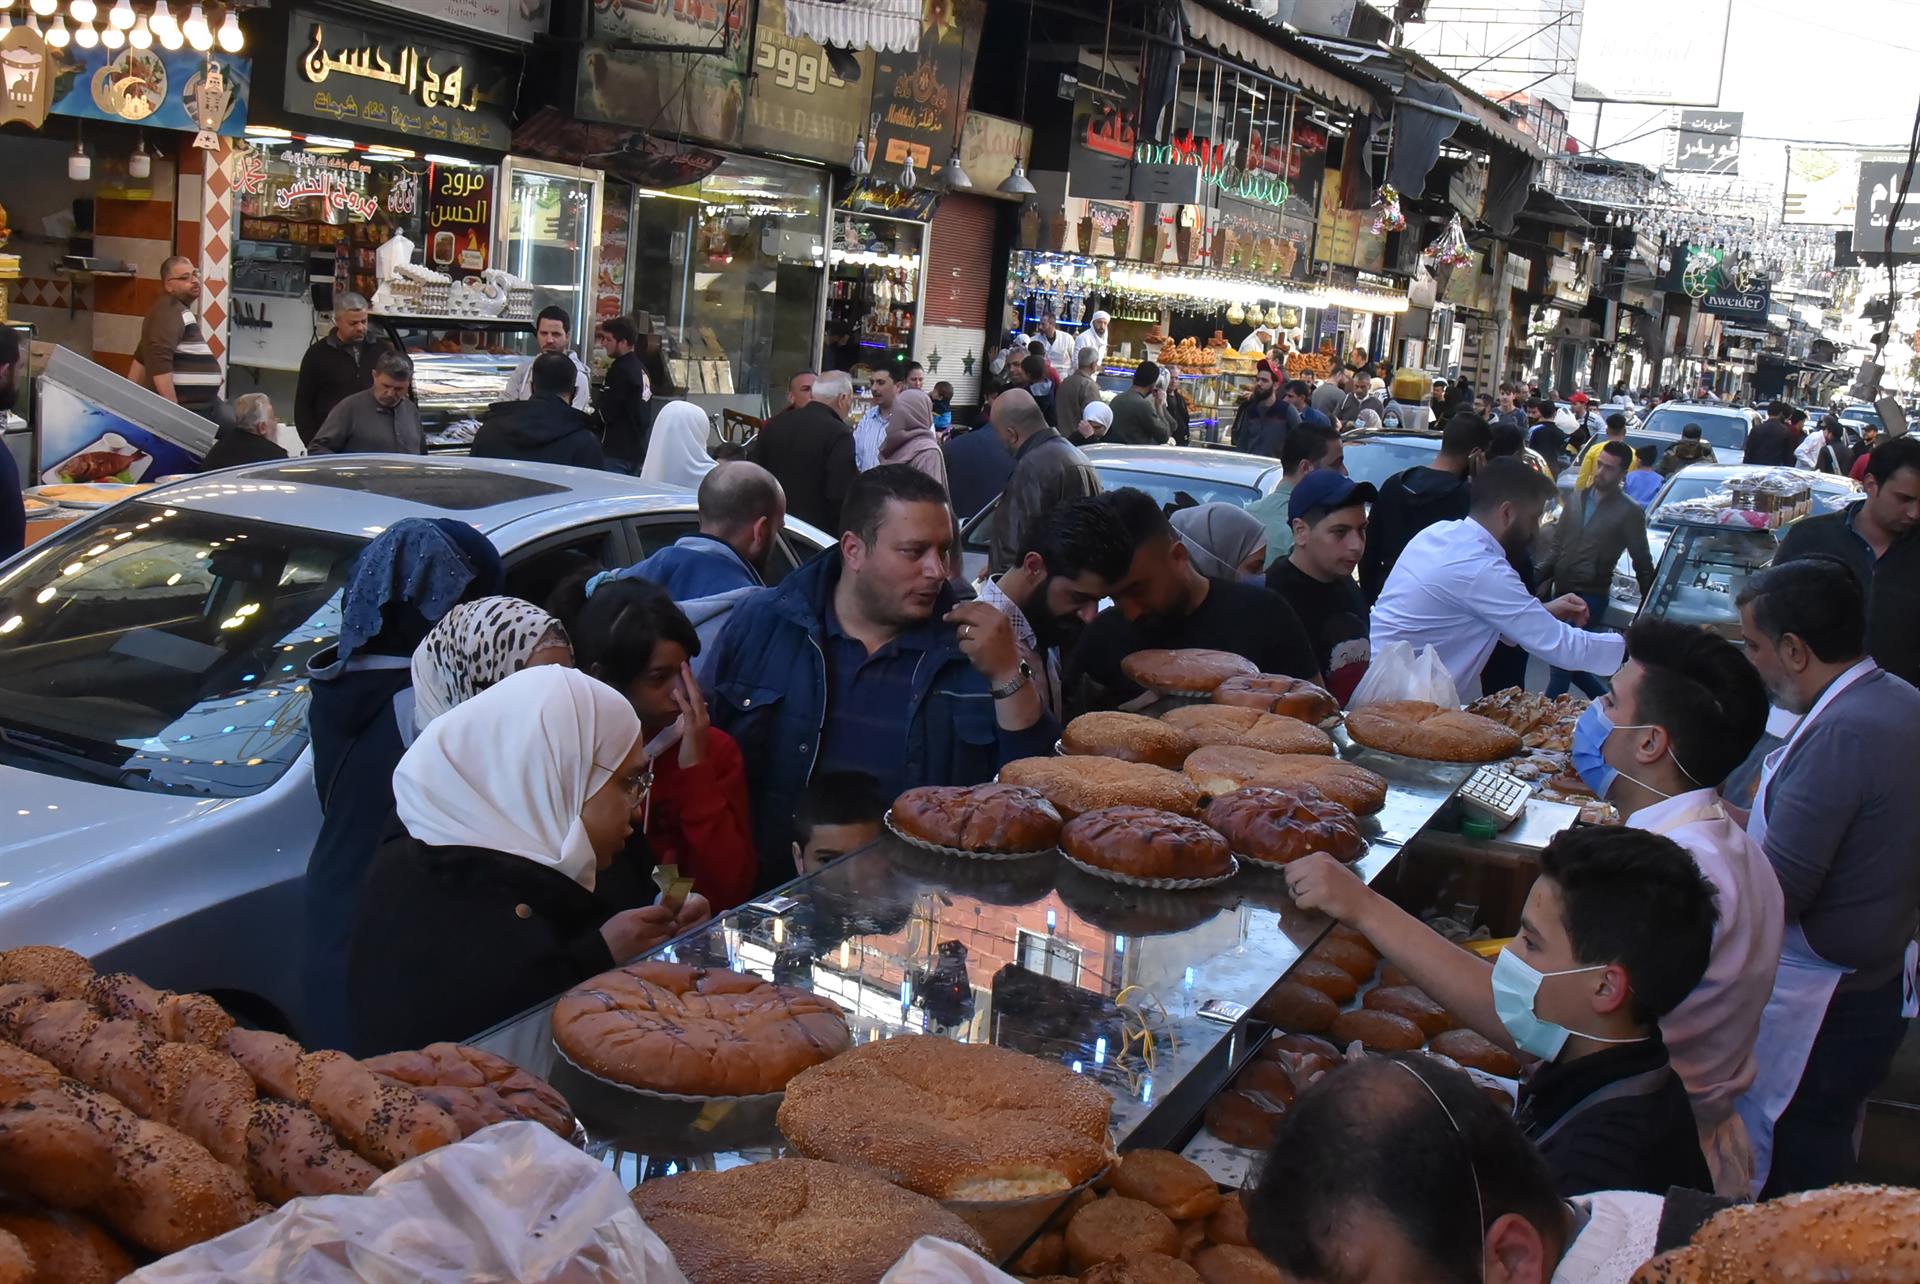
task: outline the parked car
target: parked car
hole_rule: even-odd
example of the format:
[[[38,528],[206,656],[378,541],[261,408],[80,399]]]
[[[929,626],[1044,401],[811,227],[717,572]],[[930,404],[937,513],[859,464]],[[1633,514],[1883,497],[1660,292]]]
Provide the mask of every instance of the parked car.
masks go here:
[[[1685,426],[1690,423],[1700,425],[1702,439],[1713,448],[1717,464],[1740,464],[1753,422],[1748,410],[1728,405],[1703,402],[1665,402],[1651,411],[1640,426],[1628,430],[1628,443],[1637,449],[1644,444],[1656,447],[1656,458],[1682,437]]]
[[[53,943],[85,953],[103,971],[127,970],[160,987],[211,993],[248,1021],[299,1030],[299,904],[304,871],[319,821],[306,728],[308,660],[337,638],[339,587],[369,537],[403,517],[449,517],[474,524],[505,554],[509,591],[541,601],[564,574],[587,561],[624,567],[698,529],[694,492],[614,474],[494,460],[352,455],[248,465],[162,486],[86,517],[0,565],[0,810],[0,944]],[[790,518],[770,560],[775,581],[832,540]]]
[[[1685,468],[1666,481],[1648,504],[1647,533],[1650,553],[1657,566],[1674,531],[1674,523],[1660,519],[1662,507],[1704,497],[1734,478],[1754,469],[1749,465],[1700,464]],[[1865,494],[1860,484],[1845,477],[1797,469],[1792,471],[1806,479],[1812,493],[1812,516],[1841,510]],[[1612,575],[1606,624],[1623,630],[1632,620],[1641,605],[1641,592],[1629,557],[1623,553]]]

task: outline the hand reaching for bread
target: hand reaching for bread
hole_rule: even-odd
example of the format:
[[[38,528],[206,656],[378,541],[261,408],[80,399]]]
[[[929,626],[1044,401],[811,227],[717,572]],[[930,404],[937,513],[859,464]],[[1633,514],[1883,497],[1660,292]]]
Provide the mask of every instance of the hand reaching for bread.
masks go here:
[[[1351,922],[1361,911],[1366,899],[1374,894],[1352,870],[1328,854],[1315,852],[1287,865],[1285,873],[1289,893],[1300,908],[1320,911],[1341,922]]]

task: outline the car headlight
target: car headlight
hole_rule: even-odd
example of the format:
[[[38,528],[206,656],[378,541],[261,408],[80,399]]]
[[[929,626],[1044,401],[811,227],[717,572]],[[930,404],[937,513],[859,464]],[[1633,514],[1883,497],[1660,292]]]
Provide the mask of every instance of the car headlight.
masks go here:
[[[1637,603],[1642,599],[1638,583],[1634,576],[1616,571],[1612,575],[1609,594],[1613,601]]]

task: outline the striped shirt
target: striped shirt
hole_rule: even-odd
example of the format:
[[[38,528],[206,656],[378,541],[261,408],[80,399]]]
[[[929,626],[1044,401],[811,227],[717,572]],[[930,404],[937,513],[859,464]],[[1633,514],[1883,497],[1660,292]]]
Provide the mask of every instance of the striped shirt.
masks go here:
[[[171,375],[175,399],[183,408],[205,415],[220,398],[224,377],[219,359],[214,354],[205,337],[196,311],[169,295],[161,295],[144,319],[137,355],[146,371],[150,387],[156,387],[157,376]]]

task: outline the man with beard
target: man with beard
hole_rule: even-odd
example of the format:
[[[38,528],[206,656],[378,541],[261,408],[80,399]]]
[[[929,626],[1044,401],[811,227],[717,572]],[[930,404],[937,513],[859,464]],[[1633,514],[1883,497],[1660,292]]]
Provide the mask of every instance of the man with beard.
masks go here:
[[[1011,621],[1017,645],[1040,685],[1043,704],[1056,718],[1061,716],[1061,656],[1072,651],[1086,625],[1094,619],[1100,604],[1126,576],[1133,557],[1132,544],[1118,518],[1094,496],[1055,506],[1023,534],[1015,563],[1003,573],[979,584],[979,600],[1005,613]]]
[[[791,878],[791,820],[810,779],[825,771],[865,771],[889,799],[910,786],[982,784],[1010,759],[1050,753],[1060,727],[1044,710],[1030,665],[1021,660],[1008,615],[983,602],[959,602],[947,581],[955,531],[945,489],[927,474],[907,465],[881,465],[860,475],[847,495],[838,545],[734,608],[711,659],[713,725],[736,738],[745,755],[763,890]]]
[[[1125,487],[1101,497],[1128,531],[1131,559],[1125,577],[1111,592],[1115,603],[1092,622],[1072,654],[1063,686],[1070,706],[1108,710],[1138,700],[1144,694],[1122,671],[1122,660],[1137,650],[1160,648],[1208,648],[1242,655],[1264,672],[1321,682],[1319,663],[1298,617],[1287,603],[1266,587],[1203,575],[1156,500],[1140,490]]]
[[[1371,622],[1372,655],[1377,658],[1391,642],[1406,641],[1416,654],[1433,645],[1463,700],[1478,697],[1481,672],[1496,643],[1505,639],[1558,668],[1607,675],[1621,667],[1625,641],[1619,635],[1583,632],[1590,614],[1586,602],[1570,593],[1543,605],[1529,591],[1512,564],[1515,554],[1530,548],[1555,491],[1554,483],[1514,457],[1487,461],[1473,479],[1469,517],[1427,526],[1405,546],[1373,608]]]
[[[11,451],[0,444],[0,562],[23,550],[25,539],[25,516],[20,475]],[[22,356],[18,331],[0,326],[0,412],[10,411],[16,399],[18,374]]]

